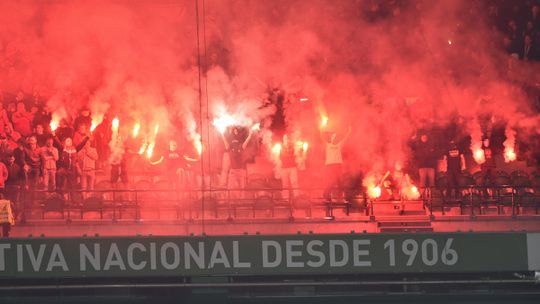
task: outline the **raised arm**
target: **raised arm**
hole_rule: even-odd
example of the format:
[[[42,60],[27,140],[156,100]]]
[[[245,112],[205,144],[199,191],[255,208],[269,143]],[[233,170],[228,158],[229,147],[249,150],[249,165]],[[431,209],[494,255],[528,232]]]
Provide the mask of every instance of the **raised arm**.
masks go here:
[[[201,158],[193,158],[185,154],[184,153],[183,158],[187,161],[192,162],[196,162]]]
[[[252,138],[253,130],[251,129],[248,136],[245,141],[244,141],[242,145],[242,149],[244,149],[245,150],[247,146],[247,145],[251,139]]]
[[[159,160],[152,162],[149,163],[152,165],[157,165],[163,162],[164,161],[164,157],[162,155]]]
[[[90,138],[89,136],[85,136],[85,138],[75,147],[77,152],[78,152],[83,149],[86,144]]]
[[[53,133],[53,139],[55,143],[56,143],[58,147],[62,148],[64,147],[63,144],[55,133]]]
[[[223,141],[225,148],[228,152],[229,149],[229,144],[225,137],[224,133],[221,133],[221,137]]]
[[[350,135],[352,130],[351,127],[352,126],[349,126],[346,134],[343,139],[339,142],[340,145],[346,141]]]
[[[323,141],[325,143],[329,142],[325,139],[323,132],[323,128],[321,128],[319,129],[320,133],[320,137],[321,141]]]

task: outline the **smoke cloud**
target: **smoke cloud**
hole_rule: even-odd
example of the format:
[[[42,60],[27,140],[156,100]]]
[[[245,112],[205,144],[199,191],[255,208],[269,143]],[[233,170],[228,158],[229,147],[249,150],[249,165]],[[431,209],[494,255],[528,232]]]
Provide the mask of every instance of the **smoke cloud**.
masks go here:
[[[141,132],[150,134],[159,122],[160,133],[167,137],[182,137],[188,144],[202,139],[206,155],[216,164],[220,162],[219,153],[211,154],[221,143],[211,122],[225,111],[247,127],[261,120],[267,156],[278,136],[268,136],[269,120],[280,109],[277,104],[269,105],[268,95],[274,88],[286,93],[283,101],[284,129],[295,139],[309,142],[308,163],[315,168],[322,165],[324,153],[318,130],[322,116],[328,117],[327,132],[336,132],[342,136],[350,125],[353,131],[345,147],[347,170],[381,175],[397,163],[405,164],[410,158],[409,142],[419,129],[456,123],[463,134],[472,136],[471,147],[476,147],[489,128],[486,124],[503,123],[509,125],[507,135],[537,133],[538,121],[524,86],[535,87],[539,82],[536,64],[516,62],[504,52],[501,35],[493,29],[487,17],[487,6],[483,1],[453,0],[427,1],[323,0],[301,1],[282,0],[270,1],[231,0],[183,1],[163,0],[153,1],[0,1],[0,19],[4,21],[0,33],[0,88],[6,95],[21,90],[30,95],[38,91],[56,116],[73,116],[82,106],[88,106],[99,120],[106,113],[117,115],[125,127],[124,120],[141,122]],[[196,2],[198,6],[200,32],[197,36]],[[131,132],[130,126],[119,132]]]

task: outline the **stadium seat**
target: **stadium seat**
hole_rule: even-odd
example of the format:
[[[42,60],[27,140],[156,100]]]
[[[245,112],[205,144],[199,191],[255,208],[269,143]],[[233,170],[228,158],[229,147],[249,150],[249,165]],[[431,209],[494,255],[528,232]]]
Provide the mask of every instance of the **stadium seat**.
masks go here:
[[[204,202],[202,198],[199,199],[194,201],[195,202],[191,205],[190,212],[192,210],[196,212],[200,210],[204,212],[209,211],[213,213],[215,218],[217,219],[218,217],[219,206],[218,201],[216,198],[209,196],[204,196]]]
[[[54,194],[54,195],[44,200],[42,204],[41,203],[42,211],[42,219],[45,219],[45,214],[51,212],[55,213],[59,213],[61,214],[61,218],[64,219],[65,204],[65,200],[62,196],[58,194]]]
[[[509,178],[511,177],[510,174],[506,173],[508,172],[502,171],[498,170],[500,171],[496,171],[494,175],[497,177],[502,176],[500,177],[505,177]]]
[[[265,211],[270,213],[273,218],[274,216],[274,201],[272,197],[270,196],[260,196],[256,198],[254,203],[252,207],[253,212],[253,216],[255,219],[256,211]]]
[[[532,185],[532,183],[528,176],[521,176],[517,175],[512,177],[512,182],[511,182],[514,187],[518,188],[531,187]]]
[[[495,175],[494,179],[493,184],[498,187],[503,187],[512,185],[512,181],[510,177],[507,175]]]
[[[101,180],[95,184],[95,189],[98,190],[110,190],[112,188],[111,185],[110,181],[106,180]]]
[[[533,175],[530,180],[531,180],[531,185],[536,191],[540,190],[540,175]]]
[[[444,204],[444,199],[443,195],[442,190],[441,190],[437,188],[432,190],[431,197],[429,200],[429,204],[430,214],[433,215],[433,212],[437,209],[435,208],[440,208],[441,210],[442,215],[445,215]]]
[[[447,185],[447,179],[446,174],[442,174],[437,178],[436,183],[436,185],[438,189],[442,190],[446,189]]]
[[[144,204],[150,202],[155,199],[155,196],[153,191],[151,191],[153,183],[147,180],[138,180],[134,185],[134,189],[136,190],[135,195],[135,200],[142,204]]]
[[[305,195],[298,195],[293,201],[293,207],[296,209],[304,209],[306,213],[306,217],[311,217],[311,201],[309,197]]]
[[[462,201],[461,210],[462,208],[461,214],[464,214],[463,210],[466,206],[467,207],[471,208],[471,215],[475,213],[474,210],[478,208],[479,210],[482,206],[483,200],[481,195],[475,192],[471,192],[473,193],[468,193],[463,196]]]
[[[100,219],[103,219],[104,203],[103,199],[100,197],[93,196],[85,199],[82,204],[80,212],[80,218],[83,219],[84,217],[84,213],[89,212],[98,212],[100,215]]]
[[[517,214],[521,213],[525,213],[527,207],[528,208],[532,208],[535,210],[535,214],[538,214],[538,212],[540,201],[540,196],[537,194],[530,192],[525,192],[523,193],[517,197],[516,202],[516,212]]]
[[[465,174],[461,174],[458,179],[458,184],[460,188],[466,188],[471,187],[475,185],[475,182],[471,175]]]
[[[266,181],[267,178],[264,175],[260,174],[250,174],[249,176],[248,174],[247,180],[248,184],[252,181],[262,181],[262,182]]]

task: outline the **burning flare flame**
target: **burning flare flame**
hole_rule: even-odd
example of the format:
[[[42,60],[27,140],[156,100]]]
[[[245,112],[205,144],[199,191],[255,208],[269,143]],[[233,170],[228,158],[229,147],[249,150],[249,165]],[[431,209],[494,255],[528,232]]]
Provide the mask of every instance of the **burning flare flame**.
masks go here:
[[[308,148],[309,146],[308,142],[303,142],[302,147],[302,149],[304,154],[307,153]]]
[[[155,142],[148,144],[146,151],[147,157],[149,160],[152,157],[154,148],[155,146]]]
[[[329,118],[325,115],[321,115],[321,127],[326,127],[328,123]]]
[[[141,126],[139,123],[135,123],[134,127],[133,128],[132,135],[135,139],[139,134]]]
[[[115,133],[117,133],[119,129],[119,120],[116,116],[112,121],[112,131]]]
[[[143,144],[140,148],[138,152],[139,155],[143,155],[146,150],[148,144],[147,143],[143,143]]]
[[[203,147],[199,134],[197,134],[197,138],[194,142],[194,145],[197,152],[200,157],[202,155],[202,151]]]
[[[57,129],[59,125],[59,121],[54,119],[52,121],[51,119],[50,126],[51,131],[56,131],[56,129]]]
[[[159,124],[155,124],[157,125],[154,128],[154,132],[153,136],[151,140],[148,144],[146,150],[147,158],[149,159],[152,157],[155,146],[155,143],[157,135],[159,131]]]
[[[371,185],[373,186],[368,186],[367,191],[368,197],[372,199],[375,199],[380,197],[382,193],[382,190],[380,186],[376,185]]]
[[[485,159],[484,150],[480,148],[473,150],[473,157],[475,161],[479,164],[483,164],[485,161]]]
[[[511,147],[506,147],[505,150],[504,154],[505,162],[511,162],[516,160],[517,156],[513,148]]]
[[[101,120],[99,120],[95,118],[93,118],[91,122],[90,132],[94,132],[94,131],[98,125],[102,122],[102,118]]]
[[[276,143],[272,148],[272,154],[277,157],[280,155],[282,148],[281,144],[280,143]]]
[[[515,148],[516,131],[509,127],[507,127],[505,131],[506,140],[505,140],[503,144],[505,148],[504,151],[504,158],[506,163],[508,163],[516,160],[518,158],[517,157],[514,146]]]
[[[212,124],[213,124],[220,133],[223,134],[227,128],[228,127],[233,125],[236,123],[235,119],[231,116],[227,114],[223,114],[223,115],[214,119]]]

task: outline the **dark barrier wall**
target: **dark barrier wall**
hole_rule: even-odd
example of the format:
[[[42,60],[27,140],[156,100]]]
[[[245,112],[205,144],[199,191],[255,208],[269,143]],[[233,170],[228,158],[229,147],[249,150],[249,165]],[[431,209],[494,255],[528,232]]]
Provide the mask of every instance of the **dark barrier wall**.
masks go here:
[[[34,238],[5,239],[0,241],[0,277],[34,278],[111,277],[241,275],[384,273],[413,273],[494,272],[540,270],[540,233],[432,233],[428,234],[388,234],[280,235],[176,237],[150,237]]]

